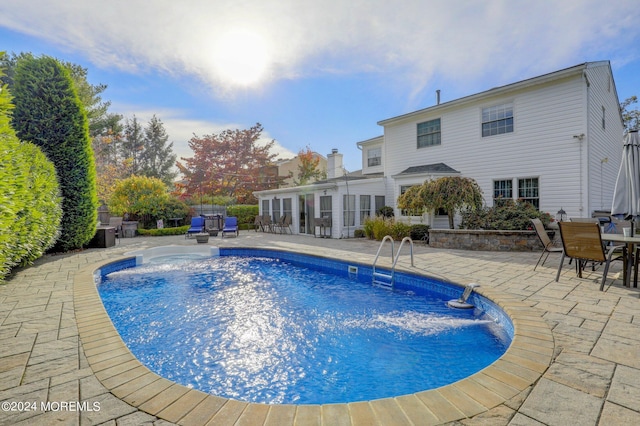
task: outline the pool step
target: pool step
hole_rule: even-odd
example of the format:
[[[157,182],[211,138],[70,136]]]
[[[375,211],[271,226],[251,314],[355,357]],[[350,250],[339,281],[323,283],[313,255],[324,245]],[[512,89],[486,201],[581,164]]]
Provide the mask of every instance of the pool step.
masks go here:
[[[391,288],[393,287],[393,275],[390,273],[377,272],[373,272],[373,278],[372,283],[375,285],[379,285],[384,287]]]

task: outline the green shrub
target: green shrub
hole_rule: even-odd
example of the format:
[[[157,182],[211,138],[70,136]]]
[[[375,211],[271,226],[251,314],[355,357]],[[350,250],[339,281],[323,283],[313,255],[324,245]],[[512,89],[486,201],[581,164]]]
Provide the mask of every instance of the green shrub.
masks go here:
[[[19,59],[15,70],[13,92],[15,99],[15,108],[12,122],[17,135],[21,140],[31,142],[40,147],[55,167],[62,197],[62,211],[61,232],[54,248],[59,251],[65,251],[81,247],[92,239],[96,231],[98,203],[96,183],[96,171],[85,109],[78,96],[69,70],[52,57],[37,58],[29,56]]]
[[[392,207],[388,206],[384,206],[379,209],[376,213],[378,216],[382,216],[384,218],[390,218],[394,217],[394,210]]]
[[[399,241],[406,237],[410,236],[411,225],[407,224],[403,222],[395,221],[391,226],[391,230],[390,234],[394,240]]]
[[[362,238],[366,236],[364,229],[356,229],[354,232],[354,238]]]
[[[249,229],[253,229],[255,218],[255,216],[259,214],[259,205],[234,205],[232,206],[228,206],[226,209],[227,216],[237,217],[239,229],[245,230]]]
[[[430,226],[423,224],[415,224],[410,226],[410,236],[412,240],[417,241],[424,241],[428,243]]]
[[[57,240],[62,214],[58,183],[54,166],[46,157],[40,149],[33,144],[20,142],[10,124],[12,106],[10,93],[5,85],[0,88],[0,283],[8,275],[13,267],[28,264],[42,255]]]
[[[402,222],[397,222],[392,218],[385,218],[381,216],[375,216],[377,217],[365,219],[362,230],[367,238],[374,239],[380,241],[387,235],[389,235],[395,240],[401,240],[405,237],[410,235],[411,226]]]
[[[510,199],[501,200],[494,206],[476,210],[467,210],[461,212],[462,220],[460,226],[461,229],[509,230],[529,230],[533,228],[530,219],[535,218],[539,218],[545,226],[549,224],[551,217],[548,213],[538,211],[534,206],[527,202],[520,200],[515,201]]]
[[[178,217],[186,218],[189,214],[190,208],[187,204],[169,195],[167,187],[160,179],[143,176],[132,176],[117,183],[108,202],[109,211],[114,215],[121,216],[128,214],[130,220],[139,220],[144,228],[149,229],[155,228],[158,220],[162,219],[165,223],[169,223],[169,218]]]
[[[152,229],[148,229],[138,228],[138,234],[145,236],[157,236],[180,235],[185,235],[190,226],[187,225],[185,226],[176,227],[172,228]]]

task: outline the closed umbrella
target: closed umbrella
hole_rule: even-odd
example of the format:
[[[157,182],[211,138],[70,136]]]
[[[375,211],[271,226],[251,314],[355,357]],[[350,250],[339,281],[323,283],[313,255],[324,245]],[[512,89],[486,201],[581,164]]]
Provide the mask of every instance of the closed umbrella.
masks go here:
[[[623,146],[623,154],[621,164],[614,191],[611,214],[626,219],[634,219],[640,216],[640,137],[637,130],[631,131],[626,135]]]

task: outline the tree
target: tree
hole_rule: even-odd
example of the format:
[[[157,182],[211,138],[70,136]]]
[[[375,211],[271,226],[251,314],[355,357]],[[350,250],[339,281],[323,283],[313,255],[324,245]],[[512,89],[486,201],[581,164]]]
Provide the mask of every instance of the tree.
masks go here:
[[[629,109],[630,105],[637,103],[637,96],[631,96],[621,103],[620,106],[624,127],[626,131],[632,130],[636,130],[640,128],[640,111],[636,109],[632,110]]]
[[[466,178],[457,176],[451,176],[432,180],[425,181],[419,188],[413,187],[398,198],[398,207],[409,209],[421,209],[434,210],[443,209],[447,211],[450,229],[454,229],[454,217],[455,213],[465,207],[476,209],[481,208],[483,204],[483,200],[482,191],[476,181],[470,178]]]
[[[326,178],[326,171],[319,168],[320,159],[307,145],[306,149],[299,151],[297,156],[299,160],[297,179],[294,177],[294,184],[298,186],[305,185],[311,182],[315,182]]]
[[[160,179],[144,176],[132,176],[117,183],[108,202],[109,211],[114,214],[122,216],[126,214],[132,219],[141,220],[147,228],[154,226],[157,219],[164,219],[165,221],[171,217],[185,217],[189,210],[188,206],[183,202],[171,197],[168,192],[167,187]]]
[[[176,155],[172,152],[173,143],[167,144],[169,138],[160,119],[153,115],[144,131],[144,148],[140,157],[142,172],[145,176],[158,178],[164,182],[168,186],[172,185],[177,174],[173,169],[176,159]]]
[[[61,190],[63,214],[59,238],[54,249],[65,251],[81,247],[90,241],[96,230],[98,201],[96,187],[96,173],[93,153],[89,136],[87,116],[78,96],[68,69],[55,59],[45,56],[40,58],[28,57],[20,59],[16,67],[14,78],[15,110],[12,123],[20,139],[32,142],[41,148],[55,166]]]
[[[131,175],[142,175],[142,152],[144,149],[144,133],[142,128],[135,115],[134,115],[132,119],[126,119],[120,147],[122,157],[130,162],[131,166]]]
[[[270,142],[263,146],[256,145],[263,130],[262,126],[258,123],[249,129],[241,130],[226,130],[218,134],[206,135],[202,137],[194,136],[189,142],[189,146],[194,152],[194,158],[182,158],[184,164],[178,162],[177,166],[186,178],[186,182],[182,187],[185,192],[184,196],[196,198],[199,194],[207,196],[224,195],[234,197],[240,204],[255,204],[258,200],[252,195],[254,191],[262,190],[277,187],[278,182],[264,178],[263,171],[271,165],[276,155],[269,152],[276,141]]]
[[[112,120],[120,121],[122,116],[108,112],[111,102],[107,101],[103,102],[100,95],[107,89],[107,85],[103,84],[92,85],[87,81],[88,73],[88,69],[76,64],[64,61],[60,64],[68,69],[81,102],[84,106],[89,124],[89,133],[92,138],[103,133],[112,126]],[[31,53],[22,52],[18,54],[7,55],[0,59],[0,65],[7,70],[5,75],[0,78],[11,88],[13,87],[15,71],[18,62],[23,59],[35,59],[34,55]]]
[[[60,206],[59,188],[54,167],[39,148],[30,143],[22,143],[17,137],[11,125],[11,114],[14,107],[7,84],[0,84],[0,267],[0,283],[14,266],[28,264],[39,257],[56,242],[62,213]],[[0,61],[5,53],[0,52]]]

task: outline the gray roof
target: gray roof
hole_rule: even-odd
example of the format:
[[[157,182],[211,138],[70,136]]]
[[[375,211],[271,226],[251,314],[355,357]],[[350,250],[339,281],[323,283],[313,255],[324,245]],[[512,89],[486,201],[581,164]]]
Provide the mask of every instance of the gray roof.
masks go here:
[[[322,181],[318,181],[311,184],[323,184],[332,182],[347,181],[368,179],[379,178],[383,177],[383,173],[379,173],[363,174],[361,169],[353,172],[349,173],[345,176],[342,176],[334,178],[330,178]]]
[[[410,167],[399,173],[397,176],[404,175],[418,174],[439,173],[455,173],[457,174],[461,172],[454,169],[443,163],[437,163],[435,164],[423,165]]]

